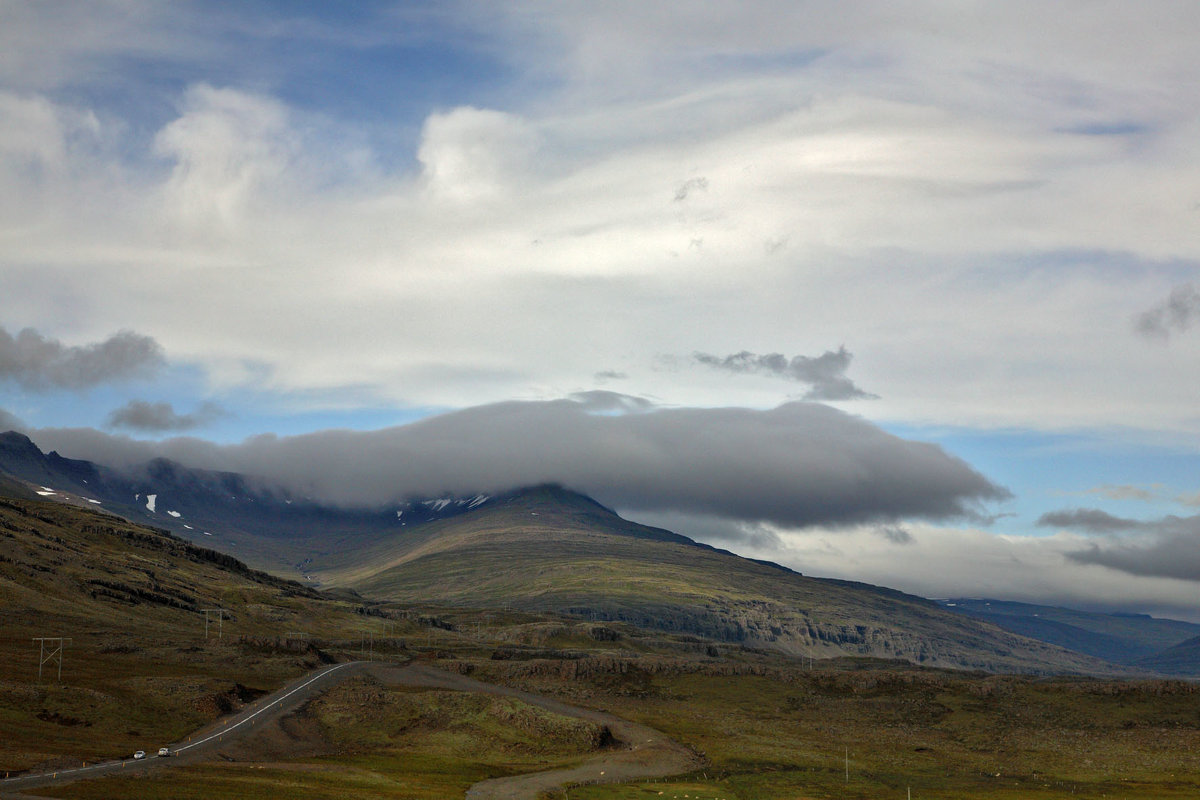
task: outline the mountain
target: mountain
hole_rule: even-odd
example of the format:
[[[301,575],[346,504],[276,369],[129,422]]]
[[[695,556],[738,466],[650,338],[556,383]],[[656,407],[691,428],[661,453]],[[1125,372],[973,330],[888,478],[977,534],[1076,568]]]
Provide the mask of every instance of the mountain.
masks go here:
[[[1164,674],[1200,677],[1200,636],[1182,642],[1153,655],[1140,659],[1135,663],[1139,667]]]
[[[235,555],[258,568],[304,578],[306,559],[315,554],[358,546],[360,542],[394,534],[408,526],[465,513],[490,500],[483,495],[405,501],[373,509],[348,509],[322,504],[266,482],[235,473],[193,469],[163,458],[120,470],[86,461],[64,458],[54,451],[44,455],[28,437],[12,431],[0,435],[0,494],[43,498],[108,512],[132,521],[163,528],[188,540]]]
[[[1153,669],[1147,659],[1200,634],[1200,625],[1176,620],[1155,618],[1145,614],[1110,614],[992,599],[953,598],[941,602],[944,607],[973,618],[987,621],[1012,632],[1119,664],[1135,665]],[[1200,672],[1200,658],[1192,663],[1192,668]],[[1179,663],[1178,654],[1173,663]]]
[[[817,658],[848,655],[902,659],[925,665],[1001,671],[1112,673],[1115,668],[1099,660],[1013,634],[941,608],[934,602],[893,590],[851,582],[811,578],[775,564],[745,559],[663,530],[630,522],[585,496],[553,485],[511,493],[468,514],[428,523],[359,551],[345,551],[314,562],[313,571],[327,584],[351,587],[365,595],[404,602],[427,602],[468,607],[510,607],[532,611],[564,613],[699,636]]]
[[[1111,673],[1120,669],[1093,657],[1027,638],[941,607],[926,599],[867,584],[807,577],[778,565],[745,559],[668,531],[631,522],[586,496],[553,485],[498,494],[409,500],[384,508],[360,510],[330,507],[243,475],[193,469],[161,459],[124,471],[39,451],[25,436],[0,434],[0,473],[44,498],[108,512],[136,522],[147,522],[280,575],[304,577],[310,584],[349,588],[376,599],[480,608],[510,607],[631,623],[639,627],[700,636],[806,657],[868,656],[911,661],[918,664],[993,671]]]

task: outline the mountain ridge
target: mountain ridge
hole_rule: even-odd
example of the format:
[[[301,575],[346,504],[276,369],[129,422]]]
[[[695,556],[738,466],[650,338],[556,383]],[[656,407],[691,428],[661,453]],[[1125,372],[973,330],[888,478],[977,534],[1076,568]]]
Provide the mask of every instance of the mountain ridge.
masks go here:
[[[849,581],[811,578],[776,563],[750,560],[672,532],[627,520],[594,499],[554,483],[490,495],[411,500],[384,509],[360,510],[331,508],[246,476],[194,469],[161,458],[128,471],[42,453],[26,436],[6,433],[0,440],[0,473],[23,482],[40,496],[147,522],[276,574],[303,578],[308,584],[350,589],[380,600],[563,613],[706,637],[808,657],[865,656],[905,660],[924,665],[1006,672],[1120,674],[1130,670],[942,609],[935,602],[892,589]]]

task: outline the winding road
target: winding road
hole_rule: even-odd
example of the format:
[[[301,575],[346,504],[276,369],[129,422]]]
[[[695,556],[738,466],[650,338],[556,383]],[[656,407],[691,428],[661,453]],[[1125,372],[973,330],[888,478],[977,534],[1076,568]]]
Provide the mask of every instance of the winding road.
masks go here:
[[[0,797],[18,798],[23,790],[131,771],[151,771],[179,764],[193,764],[213,758],[221,746],[246,739],[290,713],[336,683],[354,675],[369,673],[386,685],[437,688],[505,696],[560,714],[608,726],[621,748],[604,751],[574,767],[482,781],[470,787],[465,800],[534,800],[539,792],[569,784],[617,782],[673,775],[693,770],[703,765],[699,756],[655,730],[608,713],[575,707],[540,695],[483,682],[423,664],[393,665],[376,662],[354,661],[324,667],[306,675],[275,692],[169,746],[172,757],[149,755],[144,759],[120,759],[46,773],[24,775],[0,780]]]

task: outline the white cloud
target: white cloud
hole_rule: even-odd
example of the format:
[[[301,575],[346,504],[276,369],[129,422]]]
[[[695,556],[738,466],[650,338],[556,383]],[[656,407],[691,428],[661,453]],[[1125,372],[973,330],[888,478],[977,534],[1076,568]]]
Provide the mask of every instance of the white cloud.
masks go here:
[[[360,123],[288,105],[269,89],[218,83],[204,58],[221,50],[197,23],[154,12],[139,29],[137,7],[120,5],[109,32],[56,54],[54,87],[129,53],[156,60],[177,40],[197,79],[178,99],[177,115],[148,136],[116,109],[29,90],[0,96],[0,186],[4,286],[0,319],[13,329],[60,320],[79,338],[101,336],[118,325],[147,332],[176,357],[205,366],[215,383],[303,393],[348,387],[380,404],[463,406],[494,399],[557,396],[594,386],[596,370],[625,374],[630,389],[680,403],[775,405],[784,391],[769,382],[663,371],[654,358],[669,353],[822,352],[844,345],[856,354],[855,380],[884,398],[862,413],[888,419],[1045,427],[1121,424],[1195,432],[1194,398],[1178,375],[1200,355],[1200,337],[1182,337],[1155,349],[1129,334],[1130,316],[1162,300],[1200,253],[1194,230],[1200,78],[1193,54],[1196,14],[1174,5],[1045,8],[901,11],[889,4],[866,4],[852,19],[830,4],[759,4],[680,9],[559,4],[459,11],[458,25],[480,13],[493,46],[544,79],[537,95],[507,94],[492,108],[446,106],[413,123],[421,134],[412,154],[370,152]],[[31,161],[58,166],[54,175],[13,165]],[[47,39],[45,20],[27,29]]]
[[[170,158],[174,163],[170,178],[164,187],[167,205],[186,224],[211,235],[236,226],[244,221],[246,207],[267,184],[285,175],[297,148],[285,107],[273,99],[230,89],[220,89],[205,85],[197,85],[188,90],[183,102],[183,113],[159,132],[154,141],[154,153]]]
[[[492,110],[463,107],[444,113],[435,113],[426,120],[417,156],[424,168],[423,175],[433,199],[460,202],[502,199],[507,201],[521,189],[512,182],[515,177],[523,177],[536,146],[536,135],[532,128],[515,115]]]
[[[1122,611],[1136,610],[1200,622],[1195,606],[1195,581],[1141,576],[1072,559],[1069,555],[1087,549],[1092,541],[1086,536],[1062,532],[1051,536],[1006,536],[979,529],[939,527],[911,522],[903,527],[909,538],[889,537],[876,526],[835,529],[788,530],[766,525],[756,535],[736,538],[738,553],[773,560],[812,576],[849,579],[896,588],[926,597],[987,597],[1037,603]],[[696,537],[726,547],[733,539],[720,540],[702,525],[694,530]],[[694,529],[679,519],[675,530],[687,534]]]

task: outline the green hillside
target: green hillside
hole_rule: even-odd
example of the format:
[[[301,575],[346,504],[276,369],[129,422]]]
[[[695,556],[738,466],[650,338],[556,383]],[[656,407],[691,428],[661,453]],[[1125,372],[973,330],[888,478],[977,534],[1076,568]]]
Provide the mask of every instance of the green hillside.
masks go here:
[[[405,602],[432,602],[471,607],[511,607],[626,622],[642,627],[698,635],[815,658],[850,655],[909,660],[918,664],[999,671],[1104,673],[1116,669],[1101,661],[1003,631],[997,627],[949,612],[922,598],[867,585],[809,578],[778,566],[744,559],[668,532],[631,523],[581,495],[554,487],[540,487],[488,505],[465,515],[420,526],[361,551],[346,551],[314,563],[313,572],[328,584],[352,587],[367,596]]]
[[[292,631],[330,640],[356,640],[361,632],[382,632],[382,620],[362,617],[356,603],[333,600],[301,585],[249,569],[231,557],[192,545],[162,531],[131,524],[117,518],[57,503],[0,497],[0,664],[0,773],[117,756],[162,745],[331,658],[306,641],[288,641]],[[61,658],[38,663],[58,645],[35,640],[47,637],[67,639]]]

